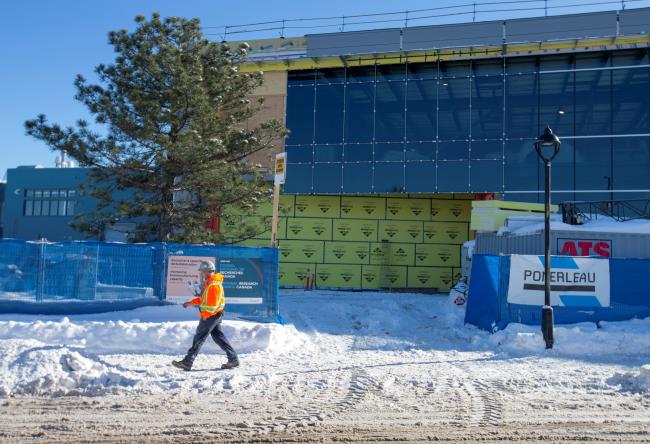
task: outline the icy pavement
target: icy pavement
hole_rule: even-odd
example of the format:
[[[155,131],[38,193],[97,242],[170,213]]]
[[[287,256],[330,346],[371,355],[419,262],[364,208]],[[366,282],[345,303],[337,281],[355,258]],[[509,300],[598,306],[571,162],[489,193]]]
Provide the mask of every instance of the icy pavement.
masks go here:
[[[310,440],[324,436],[354,438],[357,432],[374,439],[575,439],[607,440],[650,439],[650,319],[611,323],[558,326],[555,349],[546,352],[538,328],[514,324],[493,335],[463,324],[463,312],[444,296],[368,292],[286,291],[281,295],[285,326],[226,319],[223,328],[240,354],[242,367],[234,371],[216,370],[226,358],[213,343],[207,342],[191,373],[170,367],[170,360],[184,356],[196,326],[196,312],[175,306],[148,308],[107,314],[60,317],[0,316],[0,437],[29,438],[34,429],[52,439],[78,439],[90,424],[110,441],[118,436],[139,436],[146,424],[145,436],[154,440],[164,437],[184,440],[256,438]],[[550,433],[538,428],[553,423]]]

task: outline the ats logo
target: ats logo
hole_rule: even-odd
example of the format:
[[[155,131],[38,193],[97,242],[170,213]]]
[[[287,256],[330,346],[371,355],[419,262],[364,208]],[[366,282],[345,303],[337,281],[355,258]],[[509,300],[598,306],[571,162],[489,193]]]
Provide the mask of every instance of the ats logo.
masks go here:
[[[611,240],[570,239],[558,239],[557,251],[558,251],[560,255],[571,256],[590,256],[611,257],[612,245]]]

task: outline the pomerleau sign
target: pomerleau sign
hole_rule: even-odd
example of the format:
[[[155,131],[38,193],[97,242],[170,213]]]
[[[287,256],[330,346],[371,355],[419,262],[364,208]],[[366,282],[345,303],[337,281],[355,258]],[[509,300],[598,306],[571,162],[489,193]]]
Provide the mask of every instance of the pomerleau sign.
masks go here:
[[[573,257],[552,256],[550,277],[551,285],[551,305],[555,306],[595,308],[610,306],[610,285],[609,260],[605,259]],[[507,301],[512,304],[533,305],[540,306],[544,304],[545,277],[544,262],[544,256],[528,255],[511,255],[511,261]]]

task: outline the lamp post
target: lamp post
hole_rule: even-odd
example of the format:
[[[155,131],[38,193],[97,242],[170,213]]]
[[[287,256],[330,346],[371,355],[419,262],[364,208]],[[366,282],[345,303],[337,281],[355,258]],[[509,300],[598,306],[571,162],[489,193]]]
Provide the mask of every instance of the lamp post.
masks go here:
[[[548,349],[553,348],[554,336],[553,331],[554,327],[553,312],[551,305],[550,258],[550,200],[551,162],[559,152],[561,141],[547,125],[542,135],[540,135],[534,145],[539,158],[545,163],[545,227],[544,231],[545,241],[545,278],[544,305],[542,309],[541,327],[546,347]]]

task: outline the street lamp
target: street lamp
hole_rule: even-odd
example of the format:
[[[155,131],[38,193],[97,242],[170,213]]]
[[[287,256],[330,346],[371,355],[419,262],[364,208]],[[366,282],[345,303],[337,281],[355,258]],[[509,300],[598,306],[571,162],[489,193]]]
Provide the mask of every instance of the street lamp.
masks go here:
[[[544,161],[545,165],[545,227],[544,231],[545,239],[545,279],[544,304],[542,311],[541,327],[547,350],[552,348],[554,340],[553,329],[553,310],[551,306],[550,257],[550,201],[551,161],[556,157],[559,152],[561,141],[548,126],[534,144],[537,153],[540,159]]]

